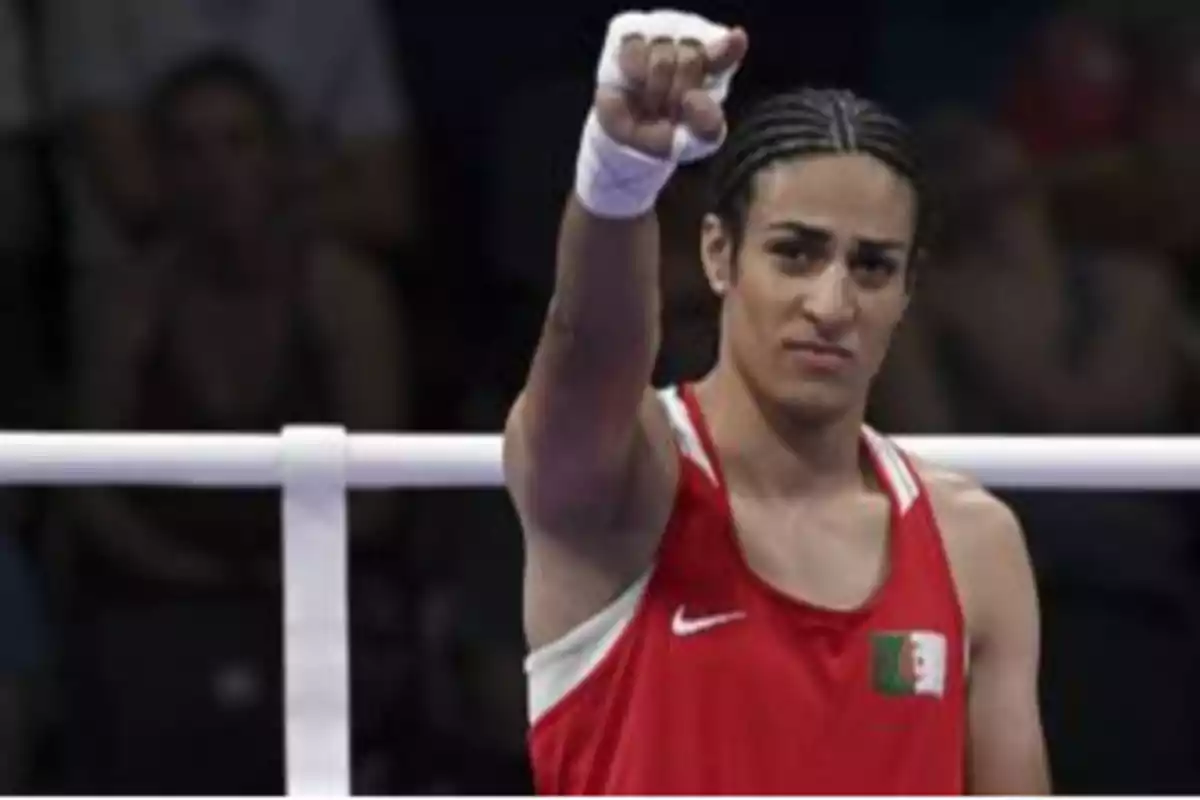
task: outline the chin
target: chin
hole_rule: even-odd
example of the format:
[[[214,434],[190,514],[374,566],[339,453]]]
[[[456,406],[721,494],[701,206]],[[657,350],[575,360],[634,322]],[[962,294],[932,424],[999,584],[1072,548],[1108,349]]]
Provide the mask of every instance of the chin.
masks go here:
[[[849,387],[838,383],[800,379],[794,379],[780,382],[771,393],[771,400],[782,410],[795,420],[806,424],[819,424],[832,422],[843,417],[855,407],[856,397]]]

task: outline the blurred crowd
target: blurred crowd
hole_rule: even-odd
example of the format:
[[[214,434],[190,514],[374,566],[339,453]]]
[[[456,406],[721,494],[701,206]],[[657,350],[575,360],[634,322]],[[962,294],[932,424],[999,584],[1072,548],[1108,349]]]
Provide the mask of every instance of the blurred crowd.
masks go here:
[[[489,12],[445,2],[422,8],[385,0],[0,0],[0,430],[273,431],[288,423],[340,423],[353,430],[497,431],[525,373],[552,284],[554,241],[606,19],[621,6],[599,1]],[[1200,10],[1186,3],[1023,0],[983,7],[931,0],[777,4],[705,1],[688,8],[748,28],[753,44],[731,105],[798,83],[847,86],[882,101],[913,122],[924,153],[937,234],[920,262],[914,303],[879,382],[871,422],[889,433],[1034,434],[1191,434],[1200,415]],[[0,494],[0,793],[255,794],[283,791],[278,493],[116,488],[8,490]],[[500,491],[443,491],[353,495],[351,613],[355,793],[526,793],[520,533]],[[1026,528],[1043,598],[1043,701],[1057,789],[1083,793],[1200,792],[1200,507],[1191,493],[1085,493],[1009,492]],[[698,266],[697,230],[707,195],[703,164],[678,173],[662,201],[664,338],[658,381],[699,378],[716,353],[716,306]]]

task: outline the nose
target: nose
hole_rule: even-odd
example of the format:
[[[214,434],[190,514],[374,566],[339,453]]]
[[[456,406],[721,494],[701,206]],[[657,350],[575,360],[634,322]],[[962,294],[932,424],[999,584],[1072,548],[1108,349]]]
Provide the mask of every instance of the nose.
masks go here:
[[[835,338],[854,322],[857,314],[857,306],[852,277],[846,264],[841,259],[830,263],[814,277],[813,282],[807,287],[803,307],[804,315],[822,337]]]

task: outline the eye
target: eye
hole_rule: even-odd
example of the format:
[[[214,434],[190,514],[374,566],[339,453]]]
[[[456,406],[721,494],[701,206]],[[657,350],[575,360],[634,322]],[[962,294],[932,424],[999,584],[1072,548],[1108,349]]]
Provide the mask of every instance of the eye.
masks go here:
[[[775,256],[781,270],[786,273],[793,274],[804,271],[812,265],[819,262],[825,255],[825,247],[823,243],[806,241],[799,239],[789,239],[768,244],[768,251]]]
[[[854,268],[873,273],[881,273],[889,276],[899,270],[900,265],[897,259],[880,254],[868,254],[859,256],[855,259]]]
[[[878,288],[888,284],[893,276],[902,269],[902,260],[892,252],[874,248],[860,248],[855,255],[851,265],[853,274],[860,285],[869,288]]]

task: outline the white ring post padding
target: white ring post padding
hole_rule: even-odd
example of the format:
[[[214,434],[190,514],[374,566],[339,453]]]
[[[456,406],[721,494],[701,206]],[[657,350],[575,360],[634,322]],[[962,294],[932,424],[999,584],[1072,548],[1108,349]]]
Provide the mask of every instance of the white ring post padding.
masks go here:
[[[261,434],[57,432],[0,432],[0,483],[35,485],[129,485],[152,486],[273,488],[281,485],[280,438],[279,434]]]
[[[269,434],[119,434],[89,433],[0,433],[0,484],[49,485],[163,485],[197,487],[277,487],[282,481],[280,436]],[[914,455],[940,465],[966,472],[990,487],[1092,490],[1188,490],[1200,488],[1200,437],[1081,437],[899,436],[894,441]],[[347,436],[346,476],[350,488],[480,488],[502,486],[501,438],[494,434],[355,434]]]
[[[1138,490],[1171,491],[1200,489],[1200,437],[1103,436],[1098,437],[972,436],[898,436],[892,438],[900,447],[930,463],[968,474],[992,489],[1017,489],[1127,491]]]
[[[349,454],[348,473],[350,485],[359,488],[466,488],[499,487],[503,485],[502,457],[502,437],[492,434],[444,434],[404,435],[354,434],[349,437]]]
[[[43,485],[113,485],[260,488],[277,488],[282,482],[281,441],[278,434],[198,433],[0,432],[0,484]],[[357,434],[347,437],[347,478],[352,488],[473,488],[502,485],[501,438],[493,434]]]
[[[347,436],[342,427],[285,427],[280,438],[282,479],[285,663],[286,778],[288,795],[348,796],[351,790],[350,757],[348,603],[348,528],[346,472]]]

